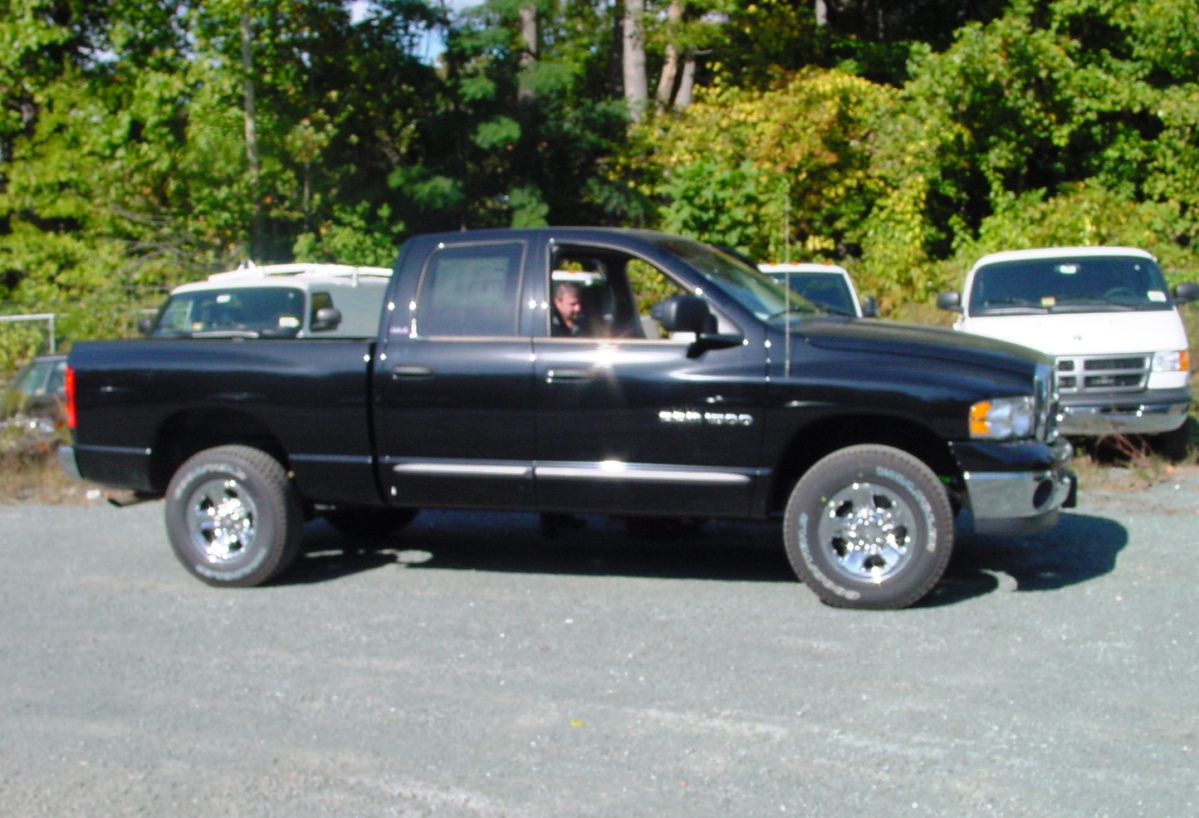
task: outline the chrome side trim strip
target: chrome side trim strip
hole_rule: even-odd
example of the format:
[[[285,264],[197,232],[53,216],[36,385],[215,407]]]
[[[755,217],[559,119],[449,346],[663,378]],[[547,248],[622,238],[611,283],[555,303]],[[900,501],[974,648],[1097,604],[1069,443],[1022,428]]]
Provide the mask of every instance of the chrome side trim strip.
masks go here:
[[[484,463],[429,462],[404,462],[396,464],[392,467],[394,473],[407,475],[464,476],[514,477],[520,478],[532,475],[532,466],[523,464]]]
[[[149,448],[126,447],[116,446],[92,445],[82,445],[76,444],[75,448],[77,452],[95,452],[100,453],[133,456],[149,456],[153,451]]]
[[[751,482],[751,475],[744,472],[699,470],[688,467],[669,467],[624,463],[609,461],[595,464],[551,464],[534,466],[534,475],[539,478],[548,478],[582,480],[606,480],[636,482],[665,482],[699,484],[745,484]]]
[[[343,455],[301,454],[292,454],[288,456],[291,461],[321,463],[340,463],[362,465],[369,465],[373,462],[373,458],[368,455],[363,456]]]
[[[475,462],[467,461],[403,460],[389,463],[394,474],[408,476],[413,475],[475,477],[541,478],[545,479],[680,483],[698,485],[742,485],[750,483],[759,470],[713,470],[679,466],[639,464],[630,464],[614,461],[592,463],[558,462],[542,464],[509,461]]]

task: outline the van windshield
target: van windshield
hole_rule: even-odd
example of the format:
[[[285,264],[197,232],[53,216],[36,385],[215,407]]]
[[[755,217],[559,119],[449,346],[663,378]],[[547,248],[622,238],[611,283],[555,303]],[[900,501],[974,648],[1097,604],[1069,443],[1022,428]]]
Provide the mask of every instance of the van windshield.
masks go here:
[[[1165,280],[1157,264],[1150,259],[1136,256],[1080,256],[1064,258],[1015,260],[988,264],[978,269],[975,275],[968,308],[972,316],[1072,312],[1167,311],[1173,308]]]
[[[298,288],[282,287],[249,288],[243,287],[179,293],[172,295],[162,310],[152,333],[152,337],[209,337],[230,336],[253,337],[291,337],[296,335],[303,325],[305,293]]]

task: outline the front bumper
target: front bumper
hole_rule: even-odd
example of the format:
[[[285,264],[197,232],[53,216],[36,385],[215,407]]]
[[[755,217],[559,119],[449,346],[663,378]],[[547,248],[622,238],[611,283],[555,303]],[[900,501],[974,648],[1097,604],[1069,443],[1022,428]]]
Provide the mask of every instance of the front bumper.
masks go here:
[[[1174,431],[1185,422],[1191,400],[1190,389],[1185,388],[1162,390],[1155,389],[1132,394],[1086,395],[1076,397],[1065,395],[1061,396],[1061,418],[1057,427],[1060,434],[1079,436],[1099,436],[1113,434],[1154,434]]]
[[[1070,508],[1076,504],[1077,478],[1068,466],[1073,449],[1064,437],[1051,444],[966,444],[955,447],[955,454],[962,466],[968,504],[973,514],[975,531],[980,534],[1019,535],[1033,533],[1053,526],[1058,520],[1061,507]]]

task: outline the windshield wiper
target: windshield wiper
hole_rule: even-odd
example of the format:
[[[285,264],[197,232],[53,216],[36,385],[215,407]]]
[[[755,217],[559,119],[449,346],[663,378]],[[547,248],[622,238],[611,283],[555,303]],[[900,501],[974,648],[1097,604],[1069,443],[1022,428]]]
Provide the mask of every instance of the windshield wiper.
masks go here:
[[[986,301],[979,314],[1027,314],[1046,313],[1050,312],[1051,308],[1027,299],[1013,297]]]
[[[259,332],[255,330],[237,329],[224,329],[220,330],[215,330],[197,331],[189,333],[189,337],[196,339],[242,338],[255,339],[261,337]]]
[[[765,320],[770,321],[782,317],[791,313],[797,313],[807,315],[815,315],[819,314],[823,311],[815,305],[798,302],[792,302],[788,308],[771,314],[767,315]]]
[[[1119,301],[1100,296],[1083,296],[1071,298],[1067,301],[1060,301],[1053,306],[1053,312],[1089,311],[1097,308],[1113,311],[1135,311],[1139,307],[1126,301]]]

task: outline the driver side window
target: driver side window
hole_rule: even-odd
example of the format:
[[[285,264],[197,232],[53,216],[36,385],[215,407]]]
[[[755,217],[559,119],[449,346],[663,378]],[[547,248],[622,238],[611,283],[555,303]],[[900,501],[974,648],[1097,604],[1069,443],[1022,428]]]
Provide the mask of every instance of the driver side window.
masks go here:
[[[687,291],[657,267],[639,258],[611,249],[563,246],[556,252],[550,275],[549,335],[555,337],[594,338],[621,338],[659,340],[667,337],[651,315],[653,305]]]

